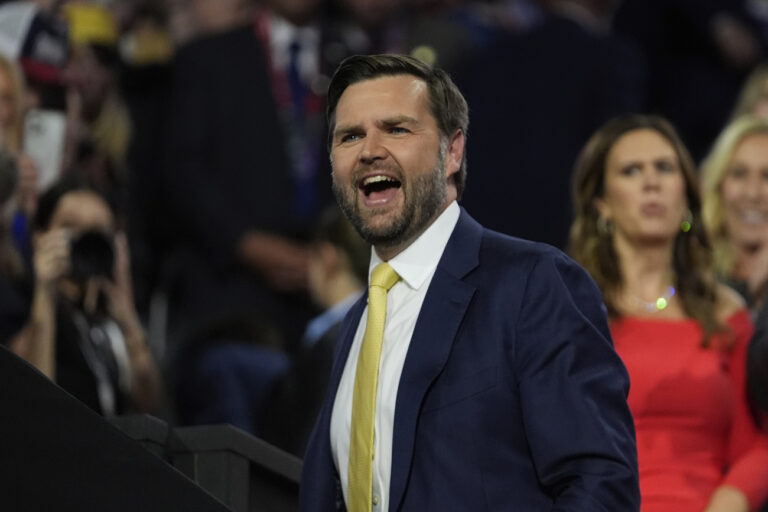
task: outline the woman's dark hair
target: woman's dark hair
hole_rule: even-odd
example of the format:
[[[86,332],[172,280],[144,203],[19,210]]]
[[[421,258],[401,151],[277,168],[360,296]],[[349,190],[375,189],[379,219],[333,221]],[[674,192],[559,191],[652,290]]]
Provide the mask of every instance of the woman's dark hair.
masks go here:
[[[108,194],[104,193],[89,181],[77,175],[68,175],[55,183],[40,196],[35,214],[32,220],[31,226],[33,231],[44,231],[48,230],[54,213],[61,199],[70,192],[83,191],[92,193],[104,200],[117,220],[119,217],[119,211],[114,200]]]

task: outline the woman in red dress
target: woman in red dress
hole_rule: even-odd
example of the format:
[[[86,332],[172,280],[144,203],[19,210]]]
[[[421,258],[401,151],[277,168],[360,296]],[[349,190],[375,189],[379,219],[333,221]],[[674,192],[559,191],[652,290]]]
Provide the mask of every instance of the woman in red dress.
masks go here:
[[[745,390],[746,348],[753,328],[743,300],[732,290],[715,282],[710,246],[700,216],[700,203],[693,162],[673,128],[665,120],[651,116],[626,116],[607,123],[588,142],[577,161],[574,182],[575,221],[571,232],[571,253],[590,272],[603,292],[615,345],[630,374],[631,386],[628,400],[635,419],[643,512],[739,512],[756,509],[768,496],[768,440],[759,434],[750,413]]]

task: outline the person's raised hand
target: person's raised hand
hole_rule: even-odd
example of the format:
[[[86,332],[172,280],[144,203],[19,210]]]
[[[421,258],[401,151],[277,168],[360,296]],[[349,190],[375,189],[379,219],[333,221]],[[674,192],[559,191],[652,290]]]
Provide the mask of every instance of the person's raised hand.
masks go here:
[[[124,330],[141,329],[138,314],[135,307],[130,266],[130,255],[126,234],[119,231],[114,237],[115,259],[113,273],[114,280],[102,279],[103,289],[107,295],[110,315]]]
[[[244,236],[239,247],[241,259],[245,262],[247,266],[258,273],[275,290],[283,292],[293,292],[300,291],[306,288],[309,251],[307,247],[286,238],[261,232],[250,231]]]
[[[61,278],[69,273],[71,267],[70,260],[70,233],[64,229],[53,229],[40,235],[35,239],[34,246],[34,257],[33,261],[36,281],[39,286],[50,288]]]

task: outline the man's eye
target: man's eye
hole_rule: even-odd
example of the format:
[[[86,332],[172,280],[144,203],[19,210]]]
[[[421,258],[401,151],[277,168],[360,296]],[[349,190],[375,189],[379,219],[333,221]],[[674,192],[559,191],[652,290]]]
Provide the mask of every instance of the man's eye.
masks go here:
[[[409,131],[405,128],[397,126],[396,126],[389,128],[390,133],[395,134],[400,134],[409,133]]]
[[[354,141],[359,139],[361,135],[352,133],[348,133],[348,134],[343,135],[340,140],[342,143]]]

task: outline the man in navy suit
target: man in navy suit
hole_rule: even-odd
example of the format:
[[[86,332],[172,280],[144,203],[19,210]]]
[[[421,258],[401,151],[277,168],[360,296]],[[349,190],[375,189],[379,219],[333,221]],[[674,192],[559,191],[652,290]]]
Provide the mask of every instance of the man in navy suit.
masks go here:
[[[398,277],[386,295],[386,310],[373,409],[372,467],[363,475],[350,451],[358,450],[359,438],[349,439],[359,423],[356,375],[359,353],[366,350],[367,299],[363,297],[346,316],[338,342],[329,390],[307,450],[302,477],[301,508],[305,511],[540,511],[637,511],[640,503],[633,422],[626,403],[629,384],[627,373],[613,348],[599,291],[584,271],[556,249],[485,230],[457,205],[466,179],[465,145],[468,122],[468,106],[448,75],[407,56],[355,56],[342,63],[330,84],[328,107],[334,191],[340,206],[364,238],[373,244],[371,269],[386,261]],[[358,501],[361,486],[368,501]]]

